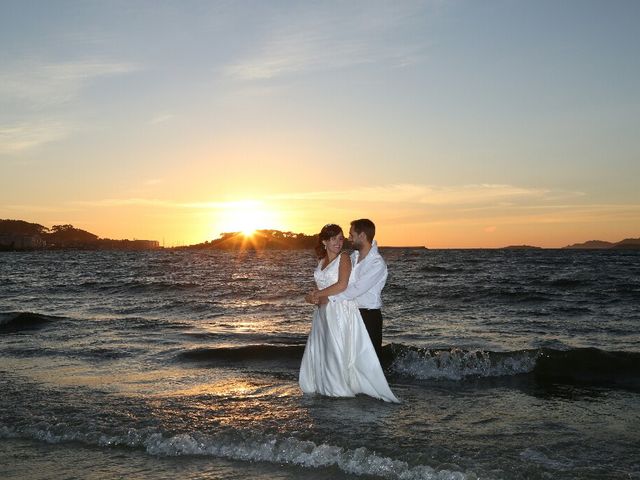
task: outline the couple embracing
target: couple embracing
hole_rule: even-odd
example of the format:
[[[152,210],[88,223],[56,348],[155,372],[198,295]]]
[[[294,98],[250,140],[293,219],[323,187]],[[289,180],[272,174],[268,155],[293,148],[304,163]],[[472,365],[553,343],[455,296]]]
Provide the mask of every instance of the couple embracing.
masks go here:
[[[299,383],[303,393],[315,393],[336,397],[351,397],[361,393],[389,402],[399,402],[388,386],[380,362],[382,336],[381,293],[387,279],[387,267],[379,253],[375,239],[375,225],[368,218],[352,221],[349,236],[355,250],[351,256],[342,251],[344,239],[342,228],[334,224],[325,225],[320,232],[317,253],[319,261],[314,273],[317,288],[305,297],[306,301],[317,305],[314,311],[312,325],[305,349],[300,370]]]

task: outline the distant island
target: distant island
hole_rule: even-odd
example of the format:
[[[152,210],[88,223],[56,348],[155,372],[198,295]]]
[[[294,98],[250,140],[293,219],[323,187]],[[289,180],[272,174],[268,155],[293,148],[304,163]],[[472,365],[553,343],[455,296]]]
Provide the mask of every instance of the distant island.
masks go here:
[[[611,242],[596,240],[592,240],[582,243],[578,243],[562,247],[562,249],[575,249],[592,250],[596,249],[600,250],[611,249],[640,249],[640,238],[630,238],[617,242]],[[501,247],[500,250],[531,250],[544,249],[542,247],[527,245],[510,245],[512,246]]]
[[[640,249],[640,238],[629,238],[615,243],[597,240],[591,240],[583,243],[579,243],[571,245],[564,247],[566,249]]]
[[[591,240],[586,242],[569,245],[563,248],[570,249],[607,249],[612,248],[615,244],[611,242],[596,240]]]

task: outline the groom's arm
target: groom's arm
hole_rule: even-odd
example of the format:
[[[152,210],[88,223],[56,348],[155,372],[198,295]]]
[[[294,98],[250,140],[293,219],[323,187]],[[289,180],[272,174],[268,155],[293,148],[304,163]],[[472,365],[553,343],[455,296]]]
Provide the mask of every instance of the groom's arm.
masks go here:
[[[353,300],[370,290],[376,285],[381,282],[386,281],[387,275],[387,267],[382,258],[378,258],[371,263],[366,270],[361,273],[358,279],[349,284],[347,288],[341,293],[328,297],[328,301]]]

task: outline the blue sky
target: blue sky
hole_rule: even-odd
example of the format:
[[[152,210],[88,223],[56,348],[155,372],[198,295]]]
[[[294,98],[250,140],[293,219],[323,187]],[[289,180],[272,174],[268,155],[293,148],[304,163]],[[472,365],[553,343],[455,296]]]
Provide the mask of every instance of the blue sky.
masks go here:
[[[530,243],[551,247],[596,238],[617,240],[640,233],[639,157],[640,75],[639,1],[408,1],[404,2],[4,1],[0,3],[0,218],[19,218],[44,224],[71,223],[106,237],[167,239],[168,244],[202,241],[235,226],[228,218],[251,216],[237,205],[252,205],[255,226],[313,233],[323,224],[369,215],[379,224],[380,243],[457,247]]]

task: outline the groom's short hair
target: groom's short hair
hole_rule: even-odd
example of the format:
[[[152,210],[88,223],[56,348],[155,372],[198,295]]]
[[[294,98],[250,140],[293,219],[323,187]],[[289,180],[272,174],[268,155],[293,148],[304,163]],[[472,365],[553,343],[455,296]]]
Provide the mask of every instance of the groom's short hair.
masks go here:
[[[375,236],[375,224],[371,220],[367,219],[359,219],[351,222],[351,225],[357,234],[364,232],[366,237],[369,242],[372,242]]]

